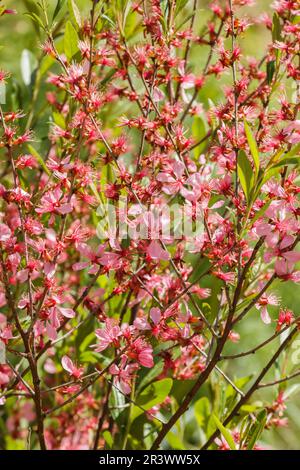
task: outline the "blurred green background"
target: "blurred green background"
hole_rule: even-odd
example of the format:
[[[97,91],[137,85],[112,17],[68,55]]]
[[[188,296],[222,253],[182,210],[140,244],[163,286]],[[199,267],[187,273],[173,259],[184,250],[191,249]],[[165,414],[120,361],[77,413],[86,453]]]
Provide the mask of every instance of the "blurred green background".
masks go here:
[[[22,53],[26,48],[36,57],[40,55],[40,40],[30,19],[24,15],[28,5],[36,2],[21,0],[11,1],[7,0],[6,6],[17,10],[17,15],[7,15],[0,20],[0,68],[10,72],[14,78],[15,84],[23,89],[27,86],[22,77],[21,68]],[[287,402],[287,414],[290,424],[288,428],[272,429],[264,432],[261,441],[265,445],[277,449],[299,449],[300,421],[300,407],[298,389],[298,379],[289,383],[289,387],[293,387],[294,392]],[[273,334],[275,329],[276,309],[273,313],[274,322],[270,325],[263,324],[257,311],[253,309],[244,325],[238,330],[243,340],[243,344],[232,344],[225,352],[229,354],[249,349]],[[231,377],[243,377],[259,371],[269,359],[278,346],[279,340],[276,340],[253,356],[249,356],[243,359],[239,359],[226,366],[226,370]],[[252,55],[261,59],[265,47],[270,39],[270,33],[261,27],[253,25],[241,41],[244,56]],[[272,290],[282,298],[282,304],[293,310],[295,316],[299,316],[299,301],[300,289],[298,285],[286,283],[282,285],[278,282]],[[222,83],[212,78],[209,87],[205,87],[200,97],[205,107],[208,107],[208,97],[215,103],[222,98]],[[209,2],[200,0],[201,6],[197,15],[196,27],[200,29],[202,23],[210,17],[208,6]],[[258,5],[248,10],[250,15],[257,17],[264,10],[270,11],[271,2],[267,0],[258,0]],[[196,48],[190,57],[196,69],[201,70],[206,59],[205,54],[198,55]],[[253,399],[259,401],[264,395],[271,404],[276,397],[276,390],[265,389],[264,392],[256,393]],[[187,434],[193,433],[188,424],[192,417],[190,411],[184,418],[187,428]],[[86,0],[77,0],[81,10],[88,9],[90,2]],[[292,365],[286,357],[286,373],[290,372]],[[50,9],[55,7],[57,0],[49,0]],[[266,380],[266,381],[274,379],[274,369]],[[231,77],[229,73],[226,79],[230,83]],[[217,286],[209,286],[217,290]],[[282,368],[282,359],[279,364]]]

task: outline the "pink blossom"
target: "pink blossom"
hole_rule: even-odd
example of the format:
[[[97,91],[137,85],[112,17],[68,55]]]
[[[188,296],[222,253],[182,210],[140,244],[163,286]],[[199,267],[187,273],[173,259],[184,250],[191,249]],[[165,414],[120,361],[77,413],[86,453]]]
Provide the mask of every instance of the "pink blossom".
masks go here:
[[[58,186],[51,192],[49,192],[42,197],[41,202],[41,206],[36,209],[36,212],[40,214],[48,213],[55,214],[59,214],[64,215],[70,213],[73,209],[72,204],[63,200],[62,196],[63,196],[62,190]]]
[[[101,329],[95,329],[95,333],[97,337],[100,341],[96,346],[95,351],[100,352],[104,350],[108,347],[112,345],[118,347],[120,343],[121,330],[120,328],[113,319],[107,319],[105,323],[105,328]]]
[[[67,355],[63,356],[61,363],[62,363],[62,367],[72,376],[77,380],[81,377],[83,372],[83,368],[81,367],[76,367],[73,362]]]
[[[266,324],[267,324],[271,323],[271,319],[268,312],[268,305],[276,306],[280,304],[280,300],[276,295],[269,293],[271,294],[264,293],[255,305],[255,306],[259,311],[260,309],[261,317],[262,321]]]
[[[124,394],[129,394],[131,391],[132,382],[133,374],[136,369],[135,365],[130,364],[126,364],[127,360],[126,356],[123,355],[119,366],[114,364],[110,367],[109,371],[114,377],[114,381]]]

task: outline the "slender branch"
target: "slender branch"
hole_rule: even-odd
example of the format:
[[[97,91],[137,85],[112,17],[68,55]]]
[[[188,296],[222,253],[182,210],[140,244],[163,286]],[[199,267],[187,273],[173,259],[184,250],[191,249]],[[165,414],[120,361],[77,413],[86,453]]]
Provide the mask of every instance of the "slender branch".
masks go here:
[[[299,376],[300,375],[300,371],[295,372],[295,373],[288,375],[281,379],[273,381],[274,382],[263,383],[258,385],[258,389],[272,386],[280,384],[293,379]]]

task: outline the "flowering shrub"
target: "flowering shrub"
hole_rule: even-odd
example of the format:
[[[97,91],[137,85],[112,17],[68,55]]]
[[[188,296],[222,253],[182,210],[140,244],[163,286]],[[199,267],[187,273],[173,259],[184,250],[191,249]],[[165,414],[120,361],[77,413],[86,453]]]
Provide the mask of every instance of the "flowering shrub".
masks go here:
[[[74,0],[53,2],[56,6],[26,1],[27,20],[32,23],[41,44],[35,55],[25,50],[22,55],[22,73],[26,91],[15,92],[13,78],[5,71],[0,71],[0,85],[6,87],[6,103],[1,104],[1,130],[0,317],[1,363],[0,367],[1,441],[2,448],[65,449],[134,449],[181,448],[257,449],[270,428],[287,425],[286,400],[290,394],[289,381],[300,375],[293,341],[298,334],[297,313],[290,310],[281,284],[300,283],[298,242],[300,238],[299,176],[298,171],[300,134],[299,108],[300,6],[298,1],[275,0],[266,14],[258,15],[253,0],[216,0],[211,3],[194,0],[136,0],[86,1],[82,10]],[[267,39],[253,58],[243,53],[243,43],[253,29]],[[236,364],[272,344],[261,368],[237,369]],[[1,7],[1,23],[15,11]],[[191,431],[183,419],[186,414],[195,425]],[[247,347],[249,333],[254,341]],[[263,387],[273,392],[264,396]]]

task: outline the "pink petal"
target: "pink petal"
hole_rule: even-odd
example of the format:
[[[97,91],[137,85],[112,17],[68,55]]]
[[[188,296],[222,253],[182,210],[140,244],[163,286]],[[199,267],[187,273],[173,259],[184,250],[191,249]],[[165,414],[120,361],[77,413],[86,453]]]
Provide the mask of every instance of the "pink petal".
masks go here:
[[[88,262],[77,262],[72,265],[72,269],[75,271],[81,270],[89,266],[90,263]]]
[[[288,251],[283,254],[283,257],[290,262],[295,263],[299,261],[300,261],[300,252],[298,252]]]
[[[51,263],[45,263],[44,266],[44,270],[45,274],[48,278],[52,278],[54,276],[55,270],[55,264]]]
[[[26,281],[28,278],[28,269],[24,269],[18,272],[16,278],[17,276],[18,281],[22,282],[21,283]]]
[[[59,213],[64,215],[65,214],[72,212],[73,209],[71,204],[69,203],[68,203],[61,205],[58,209],[57,207],[57,212],[59,212]]]
[[[159,308],[155,307],[154,307],[150,309],[150,317],[155,324],[158,324],[161,318],[161,312]]]
[[[10,228],[6,225],[1,223],[0,226],[0,241],[3,242],[8,240],[11,236],[11,232]]]
[[[61,362],[63,368],[71,374],[73,374],[72,373],[74,369],[74,365],[72,361],[68,356],[64,355]]]
[[[152,356],[152,352],[148,351],[142,351],[138,356],[139,361],[141,365],[142,365],[149,368],[154,366],[153,358]]]
[[[55,341],[57,338],[57,332],[55,328],[49,323],[47,321],[46,330],[47,334],[50,340]]]
[[[100,264],[104,265],[105,266],[117,267],[118,266],[118,262],[120,259],[120,255],[116,253],[109,253],[107,252],[103,254],[99,260]]]
[[[129,394],[131,392],[131,388],[129,384],[126,382],[122,380],[120,382],[120,387],[121,391],[125,394]]]
[[[261,317],[262,321],[266,324],[270,324],[271,323],[271,319],[268,312],[267,307],[263,307],[261,311]]]
[[[69,318],[74,318],[75,316],[75,312],[71,308],[67,308],[57,307],[60,312],[64,317]]]
[[[160,245],[158,241],[155,240],[151,242],[147,249],[147,252],[149,256],[153,259],[164,260],[168,260],[170,257],[169,253],[163,249]]]

